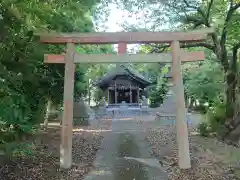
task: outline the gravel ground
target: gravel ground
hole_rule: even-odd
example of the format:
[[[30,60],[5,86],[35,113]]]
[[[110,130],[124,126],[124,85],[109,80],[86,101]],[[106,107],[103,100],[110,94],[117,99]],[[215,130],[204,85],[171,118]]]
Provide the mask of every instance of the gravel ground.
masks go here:
[[[191,159],[192,163],[192,168],[188,170],[181,170],[178,168],[177,155],[177,150],[176,137],[175,126],[163,126],[160,128],[148,129],[147,141],[150,143],[153,152],[156,158],[158,158],[160,163],[162,164],[164,169],[168,172],[169,176],[169,180],[230,180],[234,180],[238,179],[234,174],[234,170],[232,169],[214,154],[203,146],[201,145],[203,140],[207,141],[207,139],[194,135],[189,136],[190,142]],[[194,130],[189,128],[189,134]],[[211,139],[208,140],[211,141]]]
[[[32,156],[17,158],[12,159],[6,164],[0,168],[0,179],[3,180],[56,180],[74,180],[76,179],[81,180],[86,173],[88,173],[91,168],[93,160],[95,159],[96,151],[98,150],[102,137],[99,132],[89,132],[75,131],[73,134],[73,165],[72,169],[65,171],[61,171],[59,168],[59,155],[60,135],[60,131],[59,127],[57,128],[49,129],[47,133],[40,134],[36,140],[35,144],[33,145],[34,153]]]

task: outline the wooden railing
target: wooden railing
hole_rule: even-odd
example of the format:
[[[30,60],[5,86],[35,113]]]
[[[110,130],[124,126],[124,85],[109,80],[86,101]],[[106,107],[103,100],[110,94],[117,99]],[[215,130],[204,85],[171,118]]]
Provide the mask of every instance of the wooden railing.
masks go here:
[[[117,104],[109,104],[108,103],[107,108],[119,108],[123,106],[134,108],[140,108],[141,106],[141,104],[139,103],[119,103]]]

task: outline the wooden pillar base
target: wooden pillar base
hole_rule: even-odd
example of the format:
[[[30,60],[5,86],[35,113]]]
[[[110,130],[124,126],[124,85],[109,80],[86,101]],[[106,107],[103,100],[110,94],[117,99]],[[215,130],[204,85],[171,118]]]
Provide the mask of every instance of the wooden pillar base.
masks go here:
[[[63,126],[62,127],[62,142],[60,146],[60,168],[65,169],[70,169],[72,165],[72,127],[70,126],[65,126],[67,125]]]

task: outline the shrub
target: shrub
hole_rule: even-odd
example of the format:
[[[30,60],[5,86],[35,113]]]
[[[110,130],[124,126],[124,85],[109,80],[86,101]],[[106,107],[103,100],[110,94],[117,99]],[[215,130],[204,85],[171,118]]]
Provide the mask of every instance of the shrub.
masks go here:
[[[1,88],[2,88],[0,92],[0,152],[2,152],[7,155],[15,154],[19,155],[18,150],[14,149],[18,144],[19,140],[23,140],[26,137],[36,132],[36,119],[34,119],[35,115],[39,117],[39,113],[36,112],[38,111],[33,111],[33,105],[26,100],[26,96],[10,89],[10,88],[2,86]],[[20,146],[23,147],[25,146]]]
[[[213,104],[213,106],[208,109],[206,115],[207,121],[200,124],[198,128],[200,132],[201,135],[205,136],[207,132],[209,134],[211,133],[215,133],[220,136],[225,132],[225,128],[226,112],[226,108],[225,103],[217,100]]]
[[[87,117],[85,118],[77,117],[79,118],[74,118],[73,121],[73,125],[76,126],[88,126],[89,125],[89,121]]]
[[[155,108],[153,107],[158,107],[162,104],[164,99],[166,95],[168,90],[167,81],[168,80],[164,80],[164,81],[159,84],[158,84],[151,89],[150,92],[150,98],[149,96],[150,103],[150,107]]]
[[[192,109],[195,111],[199,112],[203,114],[207,113],[207,107],[203,105],[199,105],[197,106],[196,106]]]
[[[208,123],[207,122],[203,122],[198,125],[198,130],[200,134],[200,135],[205,137],[209,136],[210,132]]]
[[[213,132],[217,132],[215,133],[219,134],[223,127],[225,123],[226,117],[226,111],[225,104],[220,102],[215,102],[213,107],[209,109],[206,115],[207,115],[207,119],[210,125],[212,133]]]
[[[102,90],[98,88],[97,88],[94,93],[93,96],[94,101],[95,101],[98,105],[99,103],[104,96],[105,94],[103,93],[106,93]]]

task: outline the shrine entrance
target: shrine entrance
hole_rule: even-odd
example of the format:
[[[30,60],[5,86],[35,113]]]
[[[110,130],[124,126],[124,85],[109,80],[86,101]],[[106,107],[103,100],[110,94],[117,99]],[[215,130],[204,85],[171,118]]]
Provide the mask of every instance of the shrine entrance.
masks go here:
[[[130,92],[130,89],[118,89],[116,95],[117,95],[116,100],[117,98],[117,102],[115,102],[115,91],[113,90],[107,90],[109,91],[108,104],[119,104],[123,102],[129,103],[133,103],[134,104],[139,102],[139,97],[137,91],[138,90],[131,90]]]
[[[172,67],[174,88],[174,93],[176,100],[176,125],[178,148],[178,162],[181,169],[187,169],[191,167],[190,158],[188,134],[187,125],[185,120],[186,116],[183,81],[181,71],[181,62],[186,62],[200,60],[204,60],[204,52],[185,52],[180,49],[180,43],[198,42],[206,39],[208,33],[212,33],[215,31],[210,28],[191,32],[131,32],[101,33],[92,33],[52,34],[51,33],[45,34],[40,34],[40,40],[42,43],[59,44],[67,44],[66,54],[62,55],[45,55],[44,63],[65,63],[64,92],[64,109],[63,113],[60,155],[60,167],[67,169],[71,167],[72,163],[72,136],[73,104],[74,77],[75,67],[75,63],[146,63],[159,62],[172,63]],[[126,48],[127,44],[134,44],[137,43],[169,43],[171,48],[171,53],[153,54],[126,54]],[[119,44],[118,55],[110,54],[106,55],[102,54],[80,54],[76,52],[75,44]]]
[[[113,68],[111,72],[106,73],[100,80],[99,79],[95,85],[103,91],[106,91],[108,104],[113,105],[119,104],[123,102],[127,103],[128,104],[134,104],[138,105],[143,94],[143,89],[152,84],[151,83],[151,82],[143,76],[127,65],[125,64],[117,64],[115,68]],[[119,48],[118,51],[121,52],[121,48],[126,48],[124,44],[120,44],[118,48]]]
[[[117,92],[117,103],[122,103],[123,102],[130,103],[130,94],[129,90],[125,89],[127,90],[123,89],[119,89]]]

